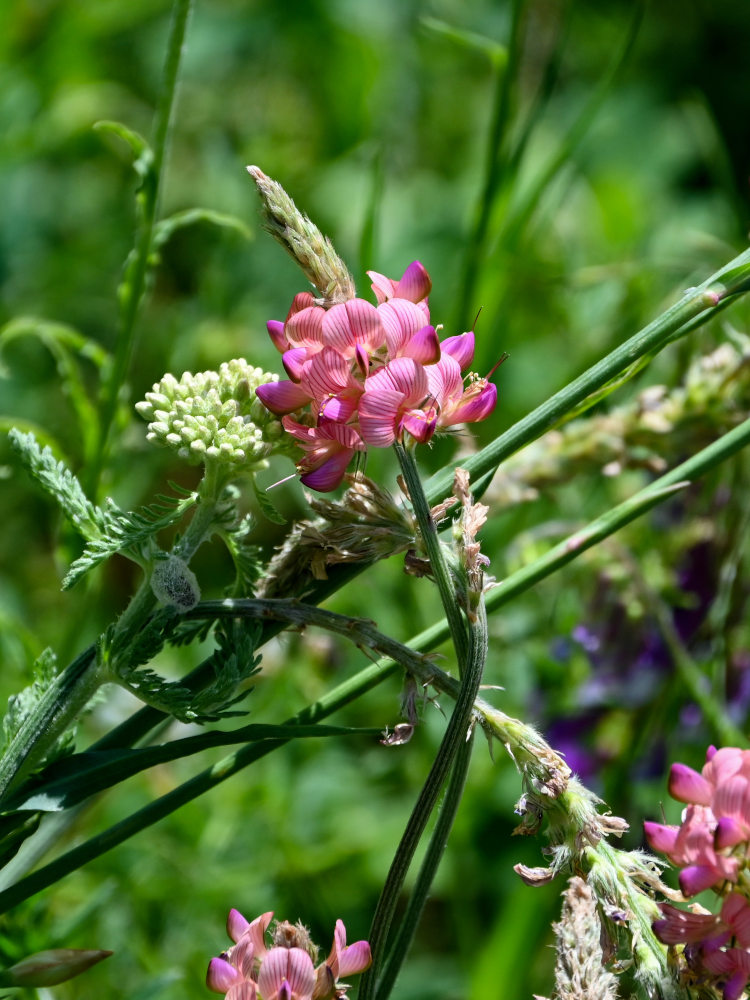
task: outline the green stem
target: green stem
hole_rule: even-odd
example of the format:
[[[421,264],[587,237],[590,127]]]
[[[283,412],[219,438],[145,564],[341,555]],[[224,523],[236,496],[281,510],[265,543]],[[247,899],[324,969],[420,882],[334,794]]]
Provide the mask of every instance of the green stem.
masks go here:
[[[401,967],[407,955],[448,840],[462,797],[472,753],[474,740],[472,736],[459,747],[445,795],[440,810],[437,823],[432,835],[412,893],[404,915],[399,924],[396,935],[376,990],[376,1000],[385,1000],[390,995]]]
[[[373,963],[361,979],[358,1000],[373,1000],[385,957],[384,951],[400,894],[415,852],[448,775],[452,768],[460,746],[467,741],[471,729],[474,704],[480,685],[487,652],[487,632],[484,608],[480,601],[476,619],[469,628],[469,646],[465,672],[458,691],[455,705],[433,763],[410,816],[390,868],[375,911],[368,937],[373,955]]]
[[[420,534],[427,553],[433,576],[437,586],[449,626],[458,661],[459,676],[463,672],[468,646],[466,625],[457,598],[455,587],[445,560],[437,529],[424,493],[414,457],[414,451],[397,441],[393,446],[397,456],[419,528]]]
[[[476,454],[460,462],[470,473],[474,495],[480,495],[501,462],[552,427],[588,397],[617,376],[644,355],[658,350],[676,337],[677,332],[689,325],[690,330],[695,329],[694,319],[700,316],[707,321],[728,297],[742,294],[750,289],[750,250],[747,250],[716,272],[699,286],[685,294],[681,300],[636,334],[559,391]],[[454,469],[449,467],[436,474],[424,485],[429,504],[437,503],[450,493]]]
[[[86,481],[86,488],[90,496],[96,496],[107,455],[108,446],[122,386],[126,380],[136,340],[135,325],[143,298],[150,267],[154,228],[159,206],[163,171],[187,26],[192,0],[174,0],[163,79],[154,121],[152,144],[153,160],[140,193],[140,217],[136,239],[119,292],[119,318],[116,344],[109,374],[102,388],[101,413],[96,448]]]

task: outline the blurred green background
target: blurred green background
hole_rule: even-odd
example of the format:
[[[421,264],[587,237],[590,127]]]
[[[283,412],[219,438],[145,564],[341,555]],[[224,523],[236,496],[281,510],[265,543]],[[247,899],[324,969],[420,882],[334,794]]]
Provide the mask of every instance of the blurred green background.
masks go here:
[[[652,4],[618,75],[609,78],[638,10],[633,3],[536,0],[523,4],[498,184],[490,204],[483,195],[499,82],[506,67],[512,5],[500,1],[197,0],[190,26],[163,197],[163,214],[198,205],[236,215],[251,229],[251,239],[204,224],[180,231],[166,246],[141,317],[130,387],[134,402],[166,371],[203,370],[237,355],[277,372],[281,363],[264,330],[267,318],[282,318],[304,279],[259,227],[256,195],[243,167],[253,162],[279,181],[332,239],[366,293],[368,267],[396,277],[417,257],[432,275],[431,315],[450,334],[469,328],[478,310],[476,370],[486,372],[504,350],[512,357],[496,374],[501,404],[475,437],[488,442],[744,247],[750,214],[750,8],[730,1]],[[443,717],[427,704],[424,725],[407,747],[388,749],[367,741],[311,742],[285,748],[2,919],[0,943],[8,960],[51,945],[113,948],[115,956],[55,995],[201,998],[206,960],[226,946],[223,924],[228,907],[306,922],[325,949],[339,915],[354,939],[364,936],[389,860],[442,732]],[[634,825],[627,844],[638,846],[643,815],[658,816],[667,763],[678,758],[698,766],[712,733],[690,701],[655,630],[644,594],[657,593],[676,621],[691,612],[700,619],[682,638],[700,662],[724,664],[722,693],[737,724],[745,727],[750,673],[742,515],[746,465],[743,459],[504,610],[493,622],[487,681],[499,706],[555,735],[591,785]],[[114,344],[116,288],[133,233],[135,182],[126,147],[91,127],[110,118],[148,135],[158,94],[170,8],[164,0],[6,0],[0,12],[0,323],[26,314],[71,325],[109,350]],[[478,745],[461,813],[411,957],[393,996],[415,1000],[517,999],[551,991],[552,931],[563,882],[536,891],[519,884],[513,863],[541,864],[541,840],[511,839],[519,782],[511,761]],[[0,679],[6,697],[29,681],[30,662],[48,645],[66,662],[123,608],[138,579],[133,566],[118,558],[68,594],[58,587],[76,544],[1,440]],[[643,484],[647,470],[604,478],[596,459],[584,459],[533,503],[496,503],[483,545],[499,578],[572,526],[595,515]],[[362,654],[324,636],[287,636],[268,649],[250,706],[251,721],[281,721],[366,663]],[[37,338],[10,342],[0,356],[1,426],[31,422],[49,433],[76,470],[82,447],[55,361]],[[403,642],[437,618],[437,604],[426,581],[406,578],[395,560],[375,567],[329,604],[340,611],[366,615]],[[124,507],[147,503],[170,479],[192,486],[196,472],[145,444],[145,428],[134,414],[121,436],[105,489]],[[221,756],[161,767],[90,806],[60,838],[62,849],[107,826]],[[691,360],[749,324],[742,302],[709,327],[667,350],[647,371],[596,410],[601,415],[653,382],[677,385]],[[340,716],[345,724],[386,727],[398,721],[398,684],[392,681]],[[85,720],[84,742],[128,715],[135,703],[116,691]],[[195,560],[206,597],[221,595],[230,570],[218,546]],[[275,493],[289,517],[304,515],[305,499],[295,481]],[[180,674],[201,658],[197,649],[164,656],[162,668]],[[370,455],[366,471],[392,486],[390,455]],[[434,471],[454,453],[449,442],[422,455],[425,471]],[[472,232],[484,204],[487,236],[471,264]],[[270,552],[283,530],[263,522],[257,536]],[[690,453],[685,441],[663,449],[670,466]],[[719,621],[709,612],[718,587],[728,608]],[[266,474],[269,483],[292,470],[282,461]],[[727,387],[727,408],[742,409]]]

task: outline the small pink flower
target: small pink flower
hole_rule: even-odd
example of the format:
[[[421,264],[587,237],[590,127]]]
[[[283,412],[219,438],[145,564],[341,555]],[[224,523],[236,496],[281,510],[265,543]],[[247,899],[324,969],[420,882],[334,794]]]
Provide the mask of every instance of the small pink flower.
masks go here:
[[[302,473],[300,482],[313,489],[323,492],[328,492],[336,488],[342,481],[347,467],[355,452],[364,450],[364,444],[356,429],[349,425],[329,421],[316,427],[309,427],[294,421],[290,416],[284,416],[282,422],[286,430],[296,438],[306,453],[298,464],[298,468]]]

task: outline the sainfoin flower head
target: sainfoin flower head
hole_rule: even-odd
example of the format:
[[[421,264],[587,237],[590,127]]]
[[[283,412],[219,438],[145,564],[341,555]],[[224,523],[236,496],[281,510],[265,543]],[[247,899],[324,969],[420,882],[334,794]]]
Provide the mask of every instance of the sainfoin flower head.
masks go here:
[[[683,944],[682,960],[694,975],[720,986],[725,1000],[738,1000],[750,979],[750,888],[747,877],[750,857],[750,750],[709,747],[701,773],[683,764],[672,765],[669,781],[670,795],[687,805],[680,825],[670,825],[648,822],[644,824],[646,836],[652,848],[663,853],[680,869],[679,882],[683,895],[689,897],[710,888],[724,897],[719,915],[696,907],[686,912],[666,903],[662,907],[662,918],[654,923],[654,932],[661,941],[672,946]]]
[[[302,925],[279,921],[275,924],[270,945],[265,938],[274,913],[268,911],[249,923],[237,910],[231,910],[227,922],[227,930],[235,945],[209,963],[206,982],[209,988],[215,992],[224,994],[230,1000],[332,1000],[345,997],[347,986],[339,981],[344,977],[364,971],[372,963],[369,943],[361,940],[347,947],[345,926],[340,919],[336,923],[333,946],[327,958],[316,966],[318,950]]]
[[[377,305],[356,297],[333,303],[314,299],[310,292],[296,295],[285,321],[268,321],[269,333],[282,358],[289,379],[257,387],[257,397],[273,414],[283,417],[284,428],[296,438],[306,453],[297,464],[304,484],[324,493],[338,487],[354,454],[368,447],[386,447],[407,437],[425,444],[440,430],[459,424],[483,420],[493,411],[497,400],[496,386],[468,370],[474,355],[473,331],[441,340],[430,320],[428,297],[432,284],[424,265],[414,260],[397,281],[369,271]]]

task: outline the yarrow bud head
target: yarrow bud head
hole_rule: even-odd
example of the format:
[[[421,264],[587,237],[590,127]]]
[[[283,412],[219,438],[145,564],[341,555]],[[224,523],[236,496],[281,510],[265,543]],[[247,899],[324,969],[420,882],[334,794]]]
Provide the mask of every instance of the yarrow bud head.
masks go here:
[[[136,409],[143,418],[149,421],[147,439],[175,449],[180,457],[195,464],[211,460],[248,470],[263,468],[267,464],[265,460],[273,451],[288,451],[282,425],[256,397],[255,390],[264,384],[278,381],[278,376],[251,366],[242,358],[220,364],[219,372],[184,373],[178,381],[169,373],[147,393],[145,400],[136,404]]]
[[[667,904],[662,905],[662,918],[654,923],[654,933],[664,943],[670,945],[685,944],[681,959],[691,974],[721,986],[724,1000],[738,1000],[750,979],[750,887],[747,880],[750,867],[750,751],[732,747],[717,749],[712,746],[707,750],[706,763],[700,773],[683,764],[673,764],[669,781],[670,795],[687,804],[680,826],[645,822],[645,833],[651,847],[663,853],[681,869],[679,880],[683,895],[689,897],[710,888],[724,897],[720,915],[696,906],[687,912]]]
[[[347,986],[340,981],[343,977],[363,971],[371,964],[370,946],[365,940],[347,946],[345,926],[340,919],[336,923],[333,945],[327,958],[316,967],[318,949],[311,941],[307,929],[299,923],[277,922],[269,942],[266,935],[274,913],[268,911],[249,923],[237,910],[231,910],[227,922],[227,931],[235,945],[209,963],[206,981],[210,990],[227,995],[228,1000],[280,1000],[292,997],[298,1000],[332,1000],[344,997]]]

